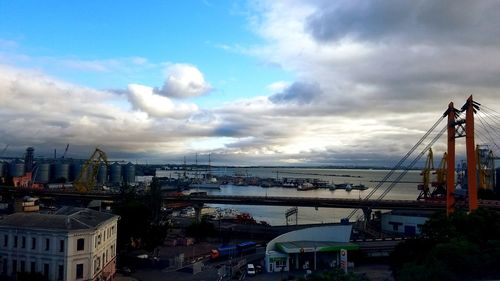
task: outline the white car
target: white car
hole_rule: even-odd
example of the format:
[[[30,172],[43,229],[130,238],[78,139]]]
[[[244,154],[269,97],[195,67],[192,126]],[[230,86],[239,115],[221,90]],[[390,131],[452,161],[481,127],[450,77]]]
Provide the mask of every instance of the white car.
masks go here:
[[[253,264],[247,264],[247,275],[250,276],[254,276],[256,273],[255,268]]]

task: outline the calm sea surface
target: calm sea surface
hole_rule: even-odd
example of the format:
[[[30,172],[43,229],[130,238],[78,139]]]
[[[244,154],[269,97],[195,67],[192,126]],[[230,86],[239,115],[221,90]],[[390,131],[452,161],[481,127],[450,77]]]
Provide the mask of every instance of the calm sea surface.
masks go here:
[[[372,191],[379,181],[383,179],[389,171],[385,170],[334,169],[275,168],[259,168],[214,170],[214,174],[234,175],[235,173],[264,178],[311,178],[315,178],[338,184],[342,183],[363,184],[370,188],[364,191],[352,190],[353,191],[320,189],[305,191],[298,191],[292,188],[265,188],[257,186],[243,186],[223,185],[220,190],[206,190],[209,194],[232,195],[308,197],[319,198],[363,198]],[[242,212],[248,212],[258,221],[266,221],[272,225],[286,225],[285,212],[290,207],[276,206],[221,205],[211,204],[212,207],[233,208]],[[299,207],[298,214],[298,224],[339,222],[341,218],[346,217],[351,210],[346,209]],[[418,197],[417,183],[411,183],[421,181],[420,171],[410,171],[401,179],[402,183],[396,184],[384,199],[405,199],[414,200]],[[384,183],[371,198],[376,199],[389,187],[390,183]],[[389,181],[393,180],[400,175],[402,171],[396,171]],[[361,216],[361,210],[355,216]]]

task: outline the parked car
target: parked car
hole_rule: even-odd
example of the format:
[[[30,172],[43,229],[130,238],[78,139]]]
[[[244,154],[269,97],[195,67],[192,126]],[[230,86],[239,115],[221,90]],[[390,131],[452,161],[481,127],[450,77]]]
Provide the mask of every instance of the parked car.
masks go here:
[[[255,268],[253,264],[247,264],[247,275],[250,276],[255,276],[256,273]]]

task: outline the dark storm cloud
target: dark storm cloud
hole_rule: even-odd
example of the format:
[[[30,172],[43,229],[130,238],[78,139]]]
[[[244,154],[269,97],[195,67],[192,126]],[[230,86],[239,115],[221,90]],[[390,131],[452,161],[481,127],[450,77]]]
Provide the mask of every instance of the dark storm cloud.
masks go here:
[[[500,1],[469,1],[465,0],[455,1],[400,1],[396,0],[382,1],[345,0],[343,1],[323,1],[315,13],[309,16],[306,22],[305,28],[316,40],[324,42],[337,41],[346,38],[363,41],[402,40],[409,42],[438,42],[450,44],[457,42],[468,45],[487,44],[498,44],[500,40],[500,31],[498,27],[500,23]]]
[[[270,101],[276,104],[284,103],[307,104],[311,103],[318,97],[322,94],[322,90],[317,83],[299,82],[295,82],[284,90],[283,92],[275,94],[269,97]]]

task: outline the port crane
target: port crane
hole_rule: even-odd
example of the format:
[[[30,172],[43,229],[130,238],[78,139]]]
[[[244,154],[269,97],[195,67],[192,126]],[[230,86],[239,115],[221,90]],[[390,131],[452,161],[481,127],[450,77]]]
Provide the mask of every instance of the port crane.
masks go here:
[[[9,146],[9,144],[6,144],[6,145],[2,151],[0,153],[0,157],[2,157],[5,153]]]
[[[99,169],[100,165],[104,165],[108,166],[107,154],[102,150],[97,147],[89,159],[85,161],[79,175],[75,181],[74,184],[76,191],[81,192],[89,192],[95,187],[96,179]]]
[[[428,156],[427,157],[426,164],[424,168],[420,174],[422,177],[422,184],[419,185],[418,188],[421,191],[419,196],[417,200],[421,199],[422,198],[428,198],[430,194],[430,190],[429,186],[431,181],[430,177],[432,169],[433,170],[434,170],[434,166],[433,153],[432,148],[429,148]]]
[[[68,143],[61,158],[62,159],[64,159],[66,155],[69,148],[69,143]]]

